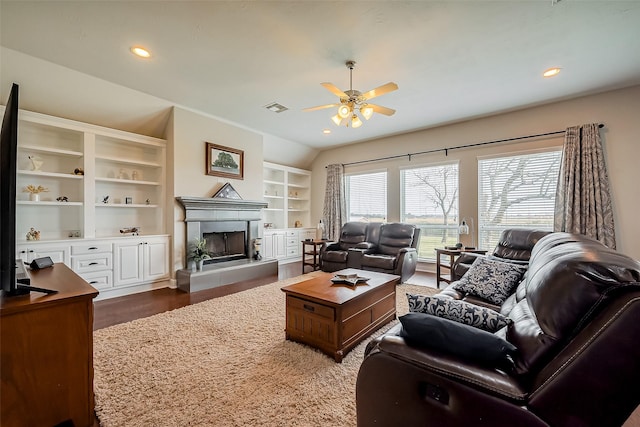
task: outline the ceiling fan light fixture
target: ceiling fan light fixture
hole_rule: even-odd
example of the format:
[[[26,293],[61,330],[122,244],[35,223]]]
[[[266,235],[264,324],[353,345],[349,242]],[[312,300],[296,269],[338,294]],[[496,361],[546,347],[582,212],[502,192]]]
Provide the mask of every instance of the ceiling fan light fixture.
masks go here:
[[[374,112],[372,107],[368,106],[363,106],[365,107],[360,108],[360,111],[363,116],[366,120],[368,120],[372,117],[373,113]]]
[[[363,122],[360,119],[356,114],[353,114],[352,117],[351,124],[352,128],[357,128],[361,126],[362,126]]]
[[[343,119],[349,117],[351,113],[351,109],[348,105],[344,104],[345,105],[341,105],[338,109],[338,116],[342,118]]]
[[[331,120],[337,125],[335,126],[340,126],[341,123],[343,118],[337,114],[332,117],[331,116]]]

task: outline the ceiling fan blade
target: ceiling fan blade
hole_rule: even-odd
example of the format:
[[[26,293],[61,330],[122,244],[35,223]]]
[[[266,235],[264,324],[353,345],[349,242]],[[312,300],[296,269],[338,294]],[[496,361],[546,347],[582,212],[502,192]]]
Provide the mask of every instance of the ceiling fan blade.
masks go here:
[[[348,95],[331,83],[328,82],[324,82],[320,84],[335,95],[341,98],[348,98]]]
[[[396,110],[381,106],[373,104],[368,104],[366,105],[372,108],[374,112],[382,114],[389,116],[393,115],[396,111]]]
[[[342,104],[328,104],[324,105],[306,108],[302,110],[302,111],[306,112],[319,110],[328,108],[337,107],[341,105]]]
[[[391,82],[386,84],[378,87],[362,94],[362,98],[363,97],[368,100],[385,94],[394,91],[398,89],[398,84]]]

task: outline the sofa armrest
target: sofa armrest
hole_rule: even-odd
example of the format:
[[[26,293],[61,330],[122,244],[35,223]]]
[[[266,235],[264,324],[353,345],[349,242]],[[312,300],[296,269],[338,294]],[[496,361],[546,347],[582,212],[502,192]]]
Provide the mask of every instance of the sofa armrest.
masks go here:
[[[367,348],[365,359],[382,355],[396,359],[417,367],[420,370],[426,370],[437,376],[445,377],[452,381],[462,383],[469,387],[512,401],[525,401],[527,394],[515,377],[498,369],[484,367],[475,363],[471,363],[462,359],[433,350],[409,346],[403,337],[399,335],[403,325],[397,325],[387,333],[370,342]]]
[[[362,260],[365,249],[351,248],[348,250],[347,263],[347,268],[362,269]]]
[[[354,249],[358,249],[364,251],[364,253],[375,253],[377,246],[376,244],[369,242],[362,242],[355,245]]]

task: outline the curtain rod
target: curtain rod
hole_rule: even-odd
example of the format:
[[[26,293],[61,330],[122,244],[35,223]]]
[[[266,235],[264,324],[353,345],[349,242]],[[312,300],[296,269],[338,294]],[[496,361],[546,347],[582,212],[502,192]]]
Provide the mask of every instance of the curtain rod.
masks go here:
[[[453,150],[473,147],[499,143],[539,137],[565,133],[566,129],[561,131],[556,131],[538,134],[517,137],[492,141],[469,144],[445,148],[436,149],[419,152],[391,156],[359,161],[346,163],[343,163],[342,166],[346,166],[394,159],[406,157],[411,161],[412,156],[427,154],[438,152],[445,152],[445,156],[448,156],[448,151]],[[603,128],[605,124],[598,124],[599,128]]]

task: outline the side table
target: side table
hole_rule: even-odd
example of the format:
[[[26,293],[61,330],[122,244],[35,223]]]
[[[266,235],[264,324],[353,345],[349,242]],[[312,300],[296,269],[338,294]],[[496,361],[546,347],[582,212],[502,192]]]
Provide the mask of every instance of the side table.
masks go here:
[[[481,254],[483,255],[487,253],[487,250],[471,249],[456,249],[454,250],[450,249],[436,248],[436,275],[437,287],[439,290],[440,282],[442,281],[446,283],[451,283],[453,276],[453,266],[455,259],[465,252],[472,253]],[[442,275],[442,268],[448,269],[449,273],[448,277]],[[446,257],[443,263],[442,257]],[[447,255],[449,258],[447,263],[446,259]]]
[[[302,273],[305,274],[305,266],[311,266],[314,271],[320,269],[320,249],[328,240],[302,240]]]

